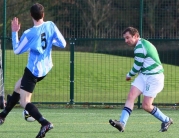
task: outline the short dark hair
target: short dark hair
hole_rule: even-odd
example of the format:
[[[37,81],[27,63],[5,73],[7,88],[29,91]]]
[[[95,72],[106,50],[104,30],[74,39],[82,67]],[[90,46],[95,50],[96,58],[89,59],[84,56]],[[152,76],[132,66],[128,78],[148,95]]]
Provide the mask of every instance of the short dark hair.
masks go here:
[[[129,32],[132,36],[136,35],[136,34],[140,37],[139,33],[137,29],[133,27],[129,27],[125,29],[122,33],[123,36],[126,32]]]
[[[44,11],[44,7],[40,4],[39,3],[35,3],[30,9],[31,16],[37,21],[43,18]]]

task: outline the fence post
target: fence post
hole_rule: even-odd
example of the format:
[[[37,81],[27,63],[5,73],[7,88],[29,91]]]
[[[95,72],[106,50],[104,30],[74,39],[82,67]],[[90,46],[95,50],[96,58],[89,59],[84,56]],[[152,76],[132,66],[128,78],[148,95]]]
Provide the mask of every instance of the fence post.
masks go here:
[[[140,19],[139,24],[140,22],[139,31],[140,35],[142,38],[142,34],[143,20],[143,0],[140,0]],[[138,100],[137,102],[138,110],[140,108],[141,98],[141,96],[138,96]]]
[[[3,32],[2,43],[2,47],[1,44],[1,38],[0,41],[0,108],[3,109],[4,109],[5,105],[4,96],[5,95],[4,92],[4,73],[5,63],[4,65],[5,61],[5,51],[6,35],[6,0],[4,0],[3,3]]]
[[[5,69],[5,51],[6,37],[6,0],[4,0],[3,11],[3,31],[2,46],[1,48],[2,52],[2,64],[3,74],[3,78],[6,78],[4,77],[5,71],[4,73]]]
[[[1,42],[1,38],[0,41],[0,109],[4,109],[5,105],[4,100],[4,84],[3,75],[2,62],[2,55]]]
[[[77,39],[73,38],[70,38],[70,104],[74,104],[74,52],[75,40]]]

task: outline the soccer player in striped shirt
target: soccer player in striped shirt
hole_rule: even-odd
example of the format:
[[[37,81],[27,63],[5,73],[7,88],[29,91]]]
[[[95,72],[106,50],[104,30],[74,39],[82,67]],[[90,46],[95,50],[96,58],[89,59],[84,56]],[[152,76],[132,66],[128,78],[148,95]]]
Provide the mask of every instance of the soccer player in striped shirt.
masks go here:
[[[109,122],[112,126],[116,128],[121,132],[123,132],[130,115],[132,112],[134,104],[135,99],[140,95],[143,94],[144,96],[142,103],[142,107],[145,111],[149,113],[162,122],[160,132],[164,132],[168,130],[168,128],[172,123],[173,125],[173,120],[160,111],[157,107],[152,105],[153,102],[158,93],[161,92],[164,86],[164,73],[163,75],[164,70],[161,63],[157,50],[153,44],[146,40],[140,37],[139,33],[137,29],[132,27],[129,27],[124,30],[123,35],[125,42],[128,46],[134,47],[134,63],[132,68],[126,76],[127,81],[131,80],[131,77],[136,75],[137,73],[138,75],[133,82],[132,82],[130,91],[127,98],[126,102],[121,114],[119,121],[114,120],[110,119]]]
[[[29,29],[24,32],[19,41],[18,36],[18,31],[20,30],[20,26],[18,18],[14,17],[11,23],[12,33],[12,41],[13,49],[15,54],[22,54],[28,51],[29,53],[27,66],[25,68],[23,76],[19,79],[15,85],[14,91],[12,95],[7,102],[7,106],[5,108],[0,114],[0,124],[3,124],[7,115],[18,102],[20,99],[20,104],[24,109],[28,111],[30,115],[38,121],[41,125],[40,130],[36,137],[36,138],[40,138],[45,137],[46,132],[53,128],[53,124],[44,118],[35,105],[31,103],[31,97],[36,84],[38,82],[45,78],[45,77],[52,68],[53,65],[51,56],[52,48],[52,44],[58,47],[65,48],[66,46],[66,42],[64,38],[56,26],[52,21],[43,21],[44,15],[44,8],[41,4],[37,3],[30,8],[30,12],[34,25],[33,27]]]

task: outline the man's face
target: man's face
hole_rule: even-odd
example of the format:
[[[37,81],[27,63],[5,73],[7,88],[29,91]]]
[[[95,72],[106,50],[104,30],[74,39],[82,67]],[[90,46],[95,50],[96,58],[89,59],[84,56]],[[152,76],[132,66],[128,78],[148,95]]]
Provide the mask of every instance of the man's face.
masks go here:
[[[138,40],[139,39],[137,35],[132,36],[129,32],[125,32],[127,33],[123,34],[124,40],[125,38],[125,43],[130,46],[135,46],[137,44]]]

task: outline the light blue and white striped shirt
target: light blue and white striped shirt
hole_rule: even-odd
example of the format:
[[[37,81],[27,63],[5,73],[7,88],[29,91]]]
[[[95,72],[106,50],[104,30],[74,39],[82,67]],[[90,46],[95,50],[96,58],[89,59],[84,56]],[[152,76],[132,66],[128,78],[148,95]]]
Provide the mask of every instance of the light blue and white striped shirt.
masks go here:
[[[21,54],[25,52],[29,51],[29,53],[27,67],[32,73],[34,76],[39,77],[45,76],[51,69],[53,65],[51,55],[52,45],[54,45],[58,47],[65,48],[66,46],[66,42],[64,38],[54,23],[50,21],[47,21],[38,26],[34,26],[31,28],[25,31],[21,37],[19,41],[18,36],[18,32],[12,32],[12,41],[13,49],[15,54]]]

